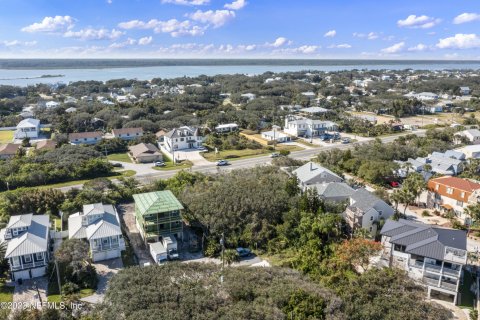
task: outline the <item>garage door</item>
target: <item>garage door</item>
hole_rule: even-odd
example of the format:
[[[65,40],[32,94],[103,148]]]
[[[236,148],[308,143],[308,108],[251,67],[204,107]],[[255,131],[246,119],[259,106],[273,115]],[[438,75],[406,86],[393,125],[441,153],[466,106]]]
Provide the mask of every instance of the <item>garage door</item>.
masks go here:
[[[32,278],[39,277],[40,277],[46,274],[46,267],[43,267],[41,268],[32,269],[31,271],[32,275]]]
[[[14,272],[14,276],[16,281],[19,279],[25,280],[26,279],[30,279],[30,275],[28,270],[23,270],[25,271],[18,271]]]
[[[107,258],[105,259],[111,259],[116,258],[120,256],[119,251],[118,249],[116,250],[107,251]]]
[[[95,253],[93,257],[93,261],[96,262],[100,261],[105,260],[116,258],[120,256],[118,248],[117,250],[112,250]]]

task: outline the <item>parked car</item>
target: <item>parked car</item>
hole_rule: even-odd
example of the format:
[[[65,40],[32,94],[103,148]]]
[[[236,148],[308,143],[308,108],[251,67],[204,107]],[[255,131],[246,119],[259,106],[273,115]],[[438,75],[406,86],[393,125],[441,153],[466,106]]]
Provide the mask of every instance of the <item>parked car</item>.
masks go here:
[[[156,167],[163,167],[167,165],[162,161],[156,161],[155,164]]]
[[[280,154],[275,152],[276,153],[271,153],[270,156],[271,158],[275,158],[280,156]]]
[[[350,139],[348,138],[343,138],[342,140],[342,144],[346,144],[350,143]]]
[[[236,250],[239,256],[242,257],[247,257],[251,255],[252,254],[250,249],[241,247],[238,247]]]
[[[394,188],[398,188],[400,186],[399,182],[393,181],[391,181],[390,184],[390,186]]]
[[[121,163],[116,162],[118,163],[112,163],[112,166],[116,168],[122,168],[123,166],[123,164]]]
[[[229,164],[229,162],[225,160],[218,160],[216,164],[218,166],[225,166]]]
[[[204,146],[200,146],[196,148],[197,150],[202,151],[207,151],[207,147],[206,149]]]

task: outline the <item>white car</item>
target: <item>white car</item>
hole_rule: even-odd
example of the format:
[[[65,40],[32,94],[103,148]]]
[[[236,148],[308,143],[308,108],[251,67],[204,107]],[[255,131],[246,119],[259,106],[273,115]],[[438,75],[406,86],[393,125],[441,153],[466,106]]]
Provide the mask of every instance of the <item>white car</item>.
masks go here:
[[[156,161],[155,164],[156,167],[163,167],[167,165],[162,161]]]
[[[271,153],[270,156],[271,158],[275,158],[280,156],[280,154],[278,153]]]
[[[225,160],[218,160],[216,164],[218,166],[225,166],[229,164],[229,162]]]

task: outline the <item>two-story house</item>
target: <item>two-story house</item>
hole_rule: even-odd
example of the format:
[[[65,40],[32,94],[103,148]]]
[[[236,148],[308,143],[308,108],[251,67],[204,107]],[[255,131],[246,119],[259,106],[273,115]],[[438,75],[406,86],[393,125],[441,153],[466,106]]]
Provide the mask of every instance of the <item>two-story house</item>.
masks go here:
[[[464,140],[470,144],[480,144],[480,130],[476,129],[469,129],[467,130],[466,130],[455,133],[454,138],[454,143],[459,144],[463,143]]]
[[[83,205],[83,211],[70,215],[68,220],[69,238],[84,239],[88,241],[90,248],[90,254],[94,262],[121,257],[121,251],[125,250],[125,243],[123,238],[118,214],[112,205],[105,205],[101,203]]]
[[[103,137],[103,133],[98,131],[94,132],[86,132],[70,133],[68,137],[69,137],[69,142],[74,145],[87,144],[92,145],[90,144],[95,144],[99,143],[102,139]]]
[[[426,200],[427,207],[439,210],[445,212],[450,210],[454,212],[457,217],[467,224],[470,224],[471,218],[466,214],[465,209],[468,205],[479,202],[476,197],[480,189],[480,183],[469,180],[456,177],[445,176],[429,180],[426,195],[427,199]]]
[[[113,137],[128,141],[136,139],[142,137],[144,132],[142,128],[122,128],[120,129],[113,129],[112,132]]]
[[[239,126],[235,123],[229,123],[227,124],[221,124],[216,126],[215,128],[215,132],[220,133],[225,133],[234,132],[238,130]]]
[[[410,277],[424,284],[428,289],[428,298],[434,294],[452,297],[453,304],[457,302],[458,291],[463,267],[467,262],[467,235],[465,230],[450,229],[401,219],[397,221],[387,220],[381,231],[382,238],[381,242],[383,246],[382,258],[387,260],[390,267],[396,267],[406,271]]]
[[[40,129],[40,120],[35,119],[31,118],[27,118],[19,122],[16,127],[16,131],[14,133],[14,138],[17,139],[21,139],[28,138],[35,139],[39,137]]]
[[[181,213],[184,208],[170,190],[158,191],[133,195],[135,203],[135,212],[136,224],[144,241],[148,243],[161,241],[162,237],[169,236],[173,236],[182,239],[183,223]]]
[[[321,135],[327,131],[334,131],[338,129],[337,125],[334,122],[321,120],[315,120],[300,116],[292,115],[287,115],[285,121],[284,132],[290,135],[297,137],[313,137]]]
[[[374,236],[376,233],[380,220],[386,220],[394,214],[394,209],[384,201],[365,189],[362,188],[357,190],[350,196],[348,205],[343,215],[351,231],[354,232],[358,229],[362,228],[367,230]]]
[[[9,263],[12,280],[28,279],[40,277],[46,274],[46,270],[49,259],[49,244],[50,236],[49,232],[50,222],[48,215],[41,215],[25,214],[21,215],[11,216],[6,228],[0,230],[0,243],[7,241],[7,246],[5,256]]]
[[[163,145],[167,151],[171,152],[178,150],[191,149],[201,147],[204,137],[201,133],[199,128],[192,127],[186,126],[174,129],[166,133],[163,137]]]
[[[302,190],[306,190],[307,187],[312,185],[325,183],[336,182],[343,182],[343,178],[342,178],[330,170],[319,165],[319,164],[313,162],[309,162],[304,165],[294,170],[292,173],[297,177],[299,185]]]

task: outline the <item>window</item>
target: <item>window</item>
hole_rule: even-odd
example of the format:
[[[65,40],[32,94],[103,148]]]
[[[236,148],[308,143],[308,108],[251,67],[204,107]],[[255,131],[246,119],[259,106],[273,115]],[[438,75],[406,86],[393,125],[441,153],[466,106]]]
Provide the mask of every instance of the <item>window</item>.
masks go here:
[[[14,229],[12,230],[13,236],[17,236],[18,234],[18,229]]]
[[[112,245],[113,244],[117,244],[118,242],[118,237],[115,236],[111,238]]]
[[[373,221],[373,216],[371,216],[370,219],[370,221]]]
[[[43,253],[39,252],[41,253],[36,253],[36,260],[43,260]]]
[[[449,195],[453,194],[453,188],[451,188],[447,187],[447,191],[446,189],[447,194],[451,194]]]
[[[382,211],[380,209],[379,214],[380,215],[382,215]]]
[[[25,263],[29,263],[33,260],[32,259],[31,255],[28,255],[24,256],[24,259]]]
[[[13,257],[12,258],[12,266],[16,267],[19,266],[20,266],[20,258],[17,256]]]
[[[463,207],[463,201],[459,201],[457,200],[456,204],[458,205],[456,206]]]
[[[435,190],[439,190],[439,184],[436,184],[435,189]]]
[[[465,196],[465,192],[461,192],[461,198],[464,198]]]
[[[109,244],[108,243],[108,238],[103,238],[102,240],[102,244],[105,245]]]

